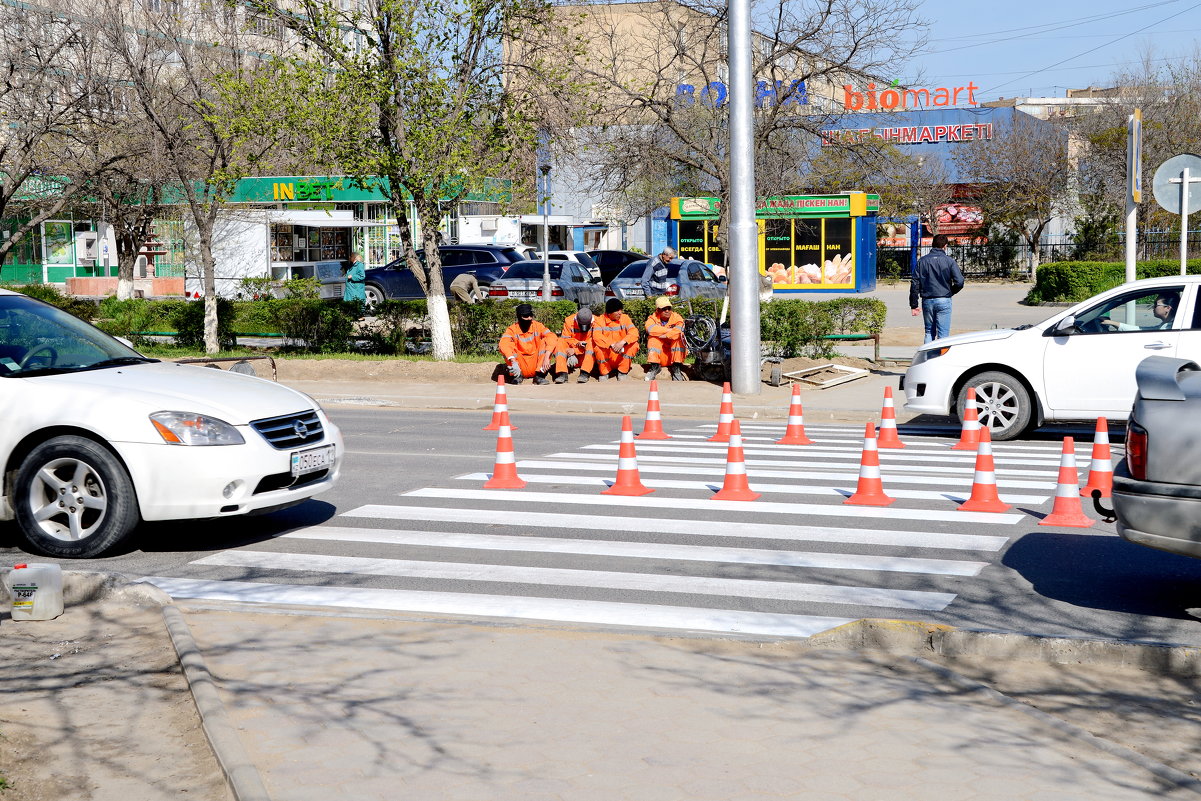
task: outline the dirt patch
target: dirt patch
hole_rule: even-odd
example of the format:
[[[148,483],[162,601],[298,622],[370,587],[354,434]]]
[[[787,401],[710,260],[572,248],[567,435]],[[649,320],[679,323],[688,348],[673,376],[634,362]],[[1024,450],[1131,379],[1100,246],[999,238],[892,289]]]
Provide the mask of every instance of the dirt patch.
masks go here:
[[[3,801],[150,801],[186,799],[229,801],[232,797],[205,738],[197,712],[157,607],[133,607],[124,602],[103,601],[70,607],[57,620],[15,622],[2,614],[3,647],[0,657],[0,773],[10,786],[0,794]]]

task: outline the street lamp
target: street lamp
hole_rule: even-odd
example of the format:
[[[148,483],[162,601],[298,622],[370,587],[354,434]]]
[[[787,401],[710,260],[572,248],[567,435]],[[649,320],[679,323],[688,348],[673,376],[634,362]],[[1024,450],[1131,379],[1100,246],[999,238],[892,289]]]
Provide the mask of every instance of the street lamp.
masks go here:
[[[549,214],[550,194],[549,175],[552,169],[550,165],[544,164],[539,167],[542,176],[543,190],[542,202],[543,208],[542,254],[543,266],[542,300],[549,302],[552,298],[550,281],[549,258]]]

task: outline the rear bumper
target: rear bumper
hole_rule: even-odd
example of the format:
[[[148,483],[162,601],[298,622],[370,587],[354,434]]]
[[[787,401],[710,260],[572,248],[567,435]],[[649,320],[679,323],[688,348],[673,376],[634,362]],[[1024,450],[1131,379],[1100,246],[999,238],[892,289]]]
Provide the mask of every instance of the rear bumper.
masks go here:
[[[1131,478],[1123,459],[1114,469],[1113,504],[1119,535],[1128,541],[1149,547],[1201,559],[1201,486],[1142,481]]]

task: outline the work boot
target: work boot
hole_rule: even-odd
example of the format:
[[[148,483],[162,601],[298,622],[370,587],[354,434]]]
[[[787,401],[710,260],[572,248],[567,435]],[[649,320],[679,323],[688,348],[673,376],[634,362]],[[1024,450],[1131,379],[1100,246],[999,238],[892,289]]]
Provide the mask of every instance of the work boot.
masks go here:
[[[581,371],[577,379],[577,382],[583,384],[588,382],[589,377],[588,373]]]
[[[645,380],[648,381],[656,380],[662,366],[658,364],[649,364],[645,369]]]
[[[674,364],[670,366],[671,381],[687,381],[689,380],[681,364]]]
[[[615,376],[617,381],[622,381],[626,379],[628,375],[628,372],[622,372],[618,371]]]
[[[568,378],[567,373],[562,372],[555,375],[554,380],[554,384],[563,384],[567,382]]]
[[[598,381],[608,381],[611,375],[607,373],[600,373],[598,376]]]
[[[524,376],[519,375],[514,377],[511,373],[508,378],[508,382],[517,385],[521,384],[524,380]]]
[[[537,373],[534,378],[534,385],[547,385],[551,383],[550,379],[549,379],[545,373]]]

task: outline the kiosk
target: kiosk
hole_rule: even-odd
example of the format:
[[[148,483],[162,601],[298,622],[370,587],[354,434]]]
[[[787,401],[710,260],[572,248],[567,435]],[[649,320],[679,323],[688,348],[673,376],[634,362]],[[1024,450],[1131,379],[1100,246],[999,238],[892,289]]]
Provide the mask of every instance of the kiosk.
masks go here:
[[[759,198],[755,213],[759,228],[759,273],[771,277],[774,292],[787,294],[807,292],[869,292],[876,288],[876,226],[879,203],[878,195],[858,192],[840,194]],[[670,210],[672,219],[678,221],[677,252],[681,258],[691,258],[719,267],[725,267],[725,255],[718,238],[721,199],[709,197],[672,198]]]

